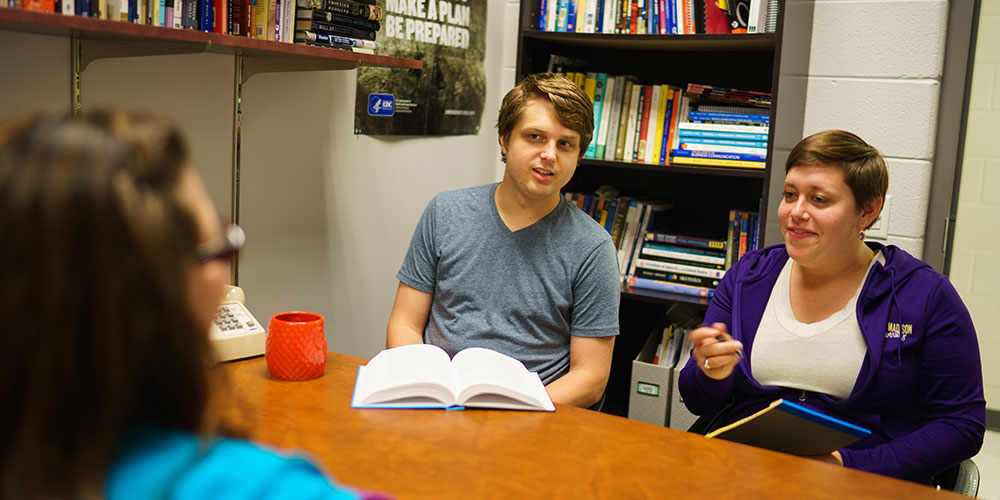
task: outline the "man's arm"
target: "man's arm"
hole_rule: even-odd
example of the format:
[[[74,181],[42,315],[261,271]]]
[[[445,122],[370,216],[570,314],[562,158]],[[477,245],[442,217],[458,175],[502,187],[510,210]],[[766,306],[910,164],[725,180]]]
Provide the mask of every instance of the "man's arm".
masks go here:
[[[593,405],[599,401],[604,391],[608,380],[611,363],[615,337],[589,337],[571,336],[570,345],[570,371],[545,387],[553,402],[573,405],[586,408]]]
[[[387,328],[386,347],[391,348],[411,344],[418,344],[423,343],[423,332],[429,316],[433,295],[413,288],[400,281]]]

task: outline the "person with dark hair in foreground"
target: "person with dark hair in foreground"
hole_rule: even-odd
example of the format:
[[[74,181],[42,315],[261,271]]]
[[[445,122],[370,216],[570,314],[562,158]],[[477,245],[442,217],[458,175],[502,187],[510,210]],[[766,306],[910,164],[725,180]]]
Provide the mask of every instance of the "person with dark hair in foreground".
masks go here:
[[[206,369],[213,361],[207,333],[224,292],[228,268],[226,260],[242,243],[242,230],[222,226],[197,172],[189,163],[185,143],[177,129],[151,115],[101,111],[78,118],[51,114],[36,115],[0,126],[0,323],[4,327],[0,354],[0,397],[6,408],[0,415],[0,498],[321,498],[338,499],[357,498],[355,493],[336,486],[306,459],[281,454],[247,441],[227,437],[212,405],[222,382]]]

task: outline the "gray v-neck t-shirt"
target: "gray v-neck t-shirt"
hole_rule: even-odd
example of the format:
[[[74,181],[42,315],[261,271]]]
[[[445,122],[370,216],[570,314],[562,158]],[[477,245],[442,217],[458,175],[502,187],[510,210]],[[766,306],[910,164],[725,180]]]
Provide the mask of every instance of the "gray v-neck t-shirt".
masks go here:
[[[616,251],[608,233],[588,215],[562,198],[553,211],[531,226],[511,232],[501,220],[495,204],[496,183],[438,194],[426,207],[419,221],[397,278],[411,288],[434,294],[430,314],[424,333],[424,341],[444,348],[452,356],[467,347],[486,347],[519,359],[531,371],[537,372],[547,385],[569,371],[569,336],[602,337],[618,335],[619,279]]]

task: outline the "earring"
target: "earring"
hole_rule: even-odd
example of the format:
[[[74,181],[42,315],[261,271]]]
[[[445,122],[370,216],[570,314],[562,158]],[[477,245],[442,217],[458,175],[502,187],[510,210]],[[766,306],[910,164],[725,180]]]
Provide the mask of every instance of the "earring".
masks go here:
[[[858,239],[862,241],[864,240],[864,231],[859,231],[858,235]]]

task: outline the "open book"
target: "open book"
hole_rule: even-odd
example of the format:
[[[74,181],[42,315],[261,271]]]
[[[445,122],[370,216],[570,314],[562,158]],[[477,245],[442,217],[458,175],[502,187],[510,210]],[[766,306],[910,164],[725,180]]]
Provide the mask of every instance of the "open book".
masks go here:
[[[352,403],[354,408],[447,408],[454,409],[466,407],[547,411],[556,411],[537,373],[528,371],[520,361],[495,351],[483,348],[470,348],[462,350],[452,360],[442,348],[427,344],[414,344],[381,351],[367,365],[359,367]]]
[[[869,435],[872,431],[779,398],[761,411],[709,433],[706,437],[715,437],[800,456],[817,456],[826,455]]]

